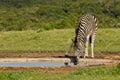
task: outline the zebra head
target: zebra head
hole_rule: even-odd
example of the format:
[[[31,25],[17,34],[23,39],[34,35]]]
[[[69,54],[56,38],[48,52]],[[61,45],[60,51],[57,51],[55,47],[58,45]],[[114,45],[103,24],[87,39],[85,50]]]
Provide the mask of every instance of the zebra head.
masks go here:
[[[80,57],[81,51],[82,53],[82,48],[80,43],[78,43],[76,38],[75,38],[71,40],[73,41],[73,47],[75,54],[76,57]]]

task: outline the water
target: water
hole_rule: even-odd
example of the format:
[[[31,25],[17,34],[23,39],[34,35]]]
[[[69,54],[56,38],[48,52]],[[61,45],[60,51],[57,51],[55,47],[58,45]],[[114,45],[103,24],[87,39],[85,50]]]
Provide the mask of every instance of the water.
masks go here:
[[[65,66],[65,63],[63,62],[13,62],[15,63],[9,62],[3,62],[5,63],[0,63],[0,66],[12,66],[10,67],[15,66]],[[86,62],[88,63],[84,62],[80,62],[79,65],[82,66],[96,65],[104,64],[102,62],[98,62],[100,63],[96,62],[97,63],[93,62]],[[74,64],[70,62],[69,61],[68,65],[73,66]]]
[[[63,66],[66,65],[62,62],[24,62],[14,63],[10,63],[6,62],[8,63],[0,63],[0,66]],[[74,65],[71,63],[69,63],[69,65]]]

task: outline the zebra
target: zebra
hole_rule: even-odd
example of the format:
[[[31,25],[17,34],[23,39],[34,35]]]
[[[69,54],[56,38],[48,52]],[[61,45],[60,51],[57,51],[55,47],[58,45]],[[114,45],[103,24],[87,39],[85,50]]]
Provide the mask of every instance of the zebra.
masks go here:
[[[72,47],[73,47],[75,54],[75,61],[76,63],[74,64],[78,64],[80,55],[82,52],[82,47],[84,44],[85,50],[84,58],[88,57],[88,45],[90,41],[91,51],[91,55],[92,53],[91,57],[94,58],[94,50],[93,52],[94,48],[94,42],[96,34],[96,32],[98,28],[97,24],[97,20],[93,15],[87,14],[85,15],[84,15],[80,18],[78,20],[75,30],[75,37],[72,41],[72,43],[69,48],[67,52],[66,51],[65,56],[68,56],[68,54]]]

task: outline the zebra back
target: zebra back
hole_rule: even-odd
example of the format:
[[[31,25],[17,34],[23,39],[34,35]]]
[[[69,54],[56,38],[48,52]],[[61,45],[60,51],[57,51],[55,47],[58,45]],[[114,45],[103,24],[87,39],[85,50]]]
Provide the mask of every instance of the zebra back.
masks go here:
[[[90,34],[90,35],[94,33],[96,33],[98,27],[97,26],[97,20],[94,16],[87,14],[85,15],[83,15],[80,19],[79,17],[78,21],[76,25],[75,32],[75,42],[74,40],[75,44],[77,42],[81,42],[81,44],[85,43],[86,39],[86,36]]]

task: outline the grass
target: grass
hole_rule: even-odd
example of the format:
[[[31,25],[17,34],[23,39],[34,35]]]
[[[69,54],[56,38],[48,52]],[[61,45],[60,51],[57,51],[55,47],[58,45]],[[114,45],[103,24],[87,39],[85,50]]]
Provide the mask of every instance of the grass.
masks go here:
[[[18,52],[31,51],[35,52],[33,51],[66,51],[71,43],[71,40],[74,36],[74,29],[62,29],[58,30],[54,30],[44,31],[37,32],[39,31],[14,31],[4,32],[0,32],[0,52]],[[96,34],[95,47],[95,52],[120,52],[120,29],[118,28],[116,29],[98,29],[97,36]]]
[[[74,29],[62,29],[60,30],[53,30],[37,32],[38,31],[14,31],[4,32],[0,32],[0,51],[7,52],[32,51],[61,51],[61,50],[65,51],[69,46],[71,42],[71,38],[75,37],[74,36]],[[87,68],[79,68],[78,70],[66,72],[60,73],[48,73],[44,71],[37,70],[27,71],[11,71],[3,72],[5,71],[0,71],[0,80],[120,80],[120,64],[116,65],[118,66],[112,67],[105,67]],[[120,29],[99,29],[97,33],[96,39],[95,42],[95,52],[120,52],[120,35]]]
[[[2,72],[0,70],[0,80],[120,80],[120,64],[116,65],[118,66],[110,67],[104,67],[88,68],[79,68],[78,70],[66,72],[67,73],[62,72],[64,73],[49,73],[51,72],[45,73],[47,72],[37,70],[29,71],[22,71]]]

